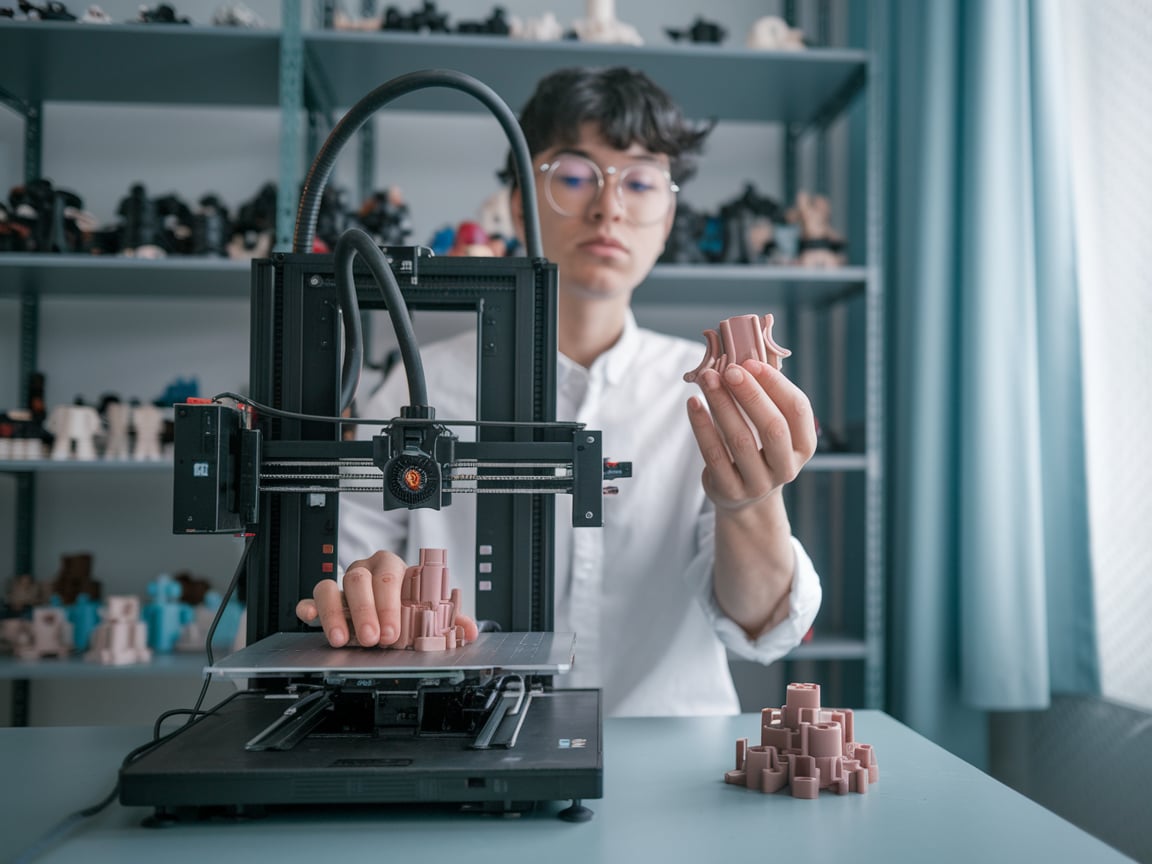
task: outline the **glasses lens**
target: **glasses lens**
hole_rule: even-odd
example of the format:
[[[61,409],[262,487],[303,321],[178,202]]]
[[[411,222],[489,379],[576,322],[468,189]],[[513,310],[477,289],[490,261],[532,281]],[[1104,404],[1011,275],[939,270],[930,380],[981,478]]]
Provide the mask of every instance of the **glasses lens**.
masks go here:
[[[638,163],[626,167],[617,174],[611,168],[608,172],[615,175],[614,184],[626,218],[635,224],[644,225],[661,221],[669,213],[674,188],[666,172],[660,166]],[[603,175],[595,163],[581,156],[567,154],[558,156],[554,162],[541,166],[546,173],[545,192],[550,205],[561,215],[572,216],[583,214],[598,196],[604,185]]]
[[[625,168],[619,175],[618,187],[626,215],[636,224],[649,224],[663,219],[668,212],[672,194],[671,183],[666,173],[658,166],[643,164],[635,164]]]
[[[549,202],[555,210],[563,215],[576,215],[582,213],[596,197],[602,182],[599,170],[594,163],[580,157],[569,155],[564,155],[557,158],[549,168],[546,181],[546,191]]]

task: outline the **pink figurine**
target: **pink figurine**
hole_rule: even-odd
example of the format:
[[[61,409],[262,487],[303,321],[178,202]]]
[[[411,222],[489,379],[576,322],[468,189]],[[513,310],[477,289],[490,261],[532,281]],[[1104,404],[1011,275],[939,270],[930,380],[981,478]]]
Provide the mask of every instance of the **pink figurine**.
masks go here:
[[[845,243],[842,237],[830,227],[830,204],[826,197],[801,191],[797,193],[795,206],[787,215],[788,221],[800,224],[800,234],[797,263],[805,267],[830,268],[843,266],[845,259],[842,253]]]
[[[719,326],[719,332],[710,329],[703,331],[706,342],[706,353],[698,367],[682,376],[686,382],[691,383],[706,369],[711,368],[721,373],[730,365],[739,364],[749,359],[756,359],[781,369],[782,359],[791,355],[791,351],[778,345],[771,336],[775,317],[770,312],[761,319],[755,315],[736,316],[722,321]]]
[[[759,745],[749,746],[747,738],[736,741],[736,768],[725,773],[724,782],[772,794],[789,784],[794,798],[815,799],[821,789],[828,789],[841,795],[853,792],[864,794],[878,779],[878,766],[871,746],[855,741],[852,709],[821,709],[819,684],[795,683],[787,687],[786,705],[779,709],[764,708],[761,717],[761,740]]]
[[[449,651],[465,645],[463,628],[456,623],[456,616],[460,608],[460,590],[449,586],[449,573],[444,549],[422,548],[420,552],[420,564],[407,568],[401,590],[401,628],[399,638],[387,649],[392,650],[406,649],[424,652]],[[353,635],[349,645],[354,646],[359,644]]]

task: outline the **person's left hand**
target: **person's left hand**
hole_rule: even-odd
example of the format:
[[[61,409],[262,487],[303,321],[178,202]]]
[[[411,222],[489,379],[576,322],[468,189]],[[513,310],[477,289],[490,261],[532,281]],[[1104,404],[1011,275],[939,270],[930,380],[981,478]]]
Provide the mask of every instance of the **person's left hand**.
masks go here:
[[[697,379],[708,405],[707,410],[697,397],[689,399],[688,412],[694,435],[705,462],[702,480],[705,492],[718,509],[741,509],[762,501],[793,480],[816,451],[816,426],[808,397],[781,372],[769,364],[755,360],[747,360],[741,365],[731,365],[722,375],[713,369],[704,370]]]

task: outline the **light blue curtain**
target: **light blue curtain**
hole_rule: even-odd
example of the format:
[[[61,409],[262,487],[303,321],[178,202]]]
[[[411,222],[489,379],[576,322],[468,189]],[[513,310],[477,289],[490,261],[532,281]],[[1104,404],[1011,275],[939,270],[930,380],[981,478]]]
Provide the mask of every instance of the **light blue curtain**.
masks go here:
[[[1036,0],[891,0],[882,52],[888,78],[886,216],[890,625],[890,710],[904,722],[977,765],[986,763],[986,711],[1044,708],[1055,691],[1098,692],[1098,672],[1094,632],[1081,406],[1074,239],[1065,136],[1060,131],[1059,52],[1051,17],[1057,4]]]

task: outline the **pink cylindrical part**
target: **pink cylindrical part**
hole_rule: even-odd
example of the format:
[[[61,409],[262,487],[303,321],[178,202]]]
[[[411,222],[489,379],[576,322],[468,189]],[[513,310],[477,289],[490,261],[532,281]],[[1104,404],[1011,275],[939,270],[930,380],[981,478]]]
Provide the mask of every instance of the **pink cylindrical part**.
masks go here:
[[[450,594],[451,613],[450,616],[450,625],[454,627],[457,625],[457,617],[459,613],[461,602],[461,594],[459,588],[453,588]]]
[[[735,766],[736,770],[743,770],[745,767],[745,761],[748,744],[748,738],[737,739],[736,746],[736,753]]]
[[[770,748],[758,747],[748,747],[746,753],[746,759],[744,768],[746,775],[746,784],[748,788],[760,788],[761,772],[774,767],[772,763],[772,757],[775,751]]]
[[[843,755],[842,736],[840,725],[833,723],[820,723],[806,726],[807,732],[807,753],[815,757],[833,757],[838,758]]]
[[[724,351],[727,355],[728,363],[739,364],[749,359],[764,360],[763,342],[759,319],[754,315],[743,315],[730,318],[720,322],[720,336]]]
[[[420,566],[417,602],[434,604],[441,600],[443,595],[444,567],[434,564]]]
[[[786,693],[786,703],[784,707],[784,725],[794,728],[798,727],[800,722],[800,710],[804,708],[818,710],[820,706],[820,688],[818,684],[808,683],[796,683],[788,685]]]

